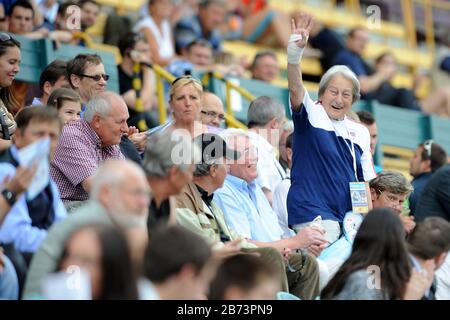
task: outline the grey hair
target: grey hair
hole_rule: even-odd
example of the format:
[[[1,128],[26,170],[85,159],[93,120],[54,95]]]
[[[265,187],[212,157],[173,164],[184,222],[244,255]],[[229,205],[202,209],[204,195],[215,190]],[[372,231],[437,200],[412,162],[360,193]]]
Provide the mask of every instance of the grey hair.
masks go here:
[[[143,167],[147,176],[165,177],[168,173],[170,168],[174,166],[185,172],[187,171],[192,164],[201,162],[201,152],[196,144],[194,144],[190,135],[184,130],[175,130],[171,132],[158,132],[151,134],[147,142],[145,150]]]
[[[124,183],[129,177],[129,170],[125,169],[130,169],[145,178],[142,169],[137,165],[133,162],[129,160],[108,160],[100,164],[93,176],[92,187],[91,186],[90,197],[92,199],[97,199],[100,193],[103,186],[107,185],[112,188],[115,189]]]
[[[274,117],[280,122],[285,116],[285,107],[280,101],[267,96],[261,96],[252,101],[250,104],[247,115],[248,123],[249,128],[256,126],[263,126],[270,122]]]
[[[103,118],[108,117],[111,113],[113,107],[112,106],[110,96],[103,94],[92,97],[86,104],[86,109],[83,115],[83,117],[88,123],[92,122],[94,117],[96,114]]]
[[[353,86],[352,97],[352,103],[357,102],[360,98],[360,83],[357,77],[353,71],[344,65],[336,65],[327,70],[327,71],[322,77],[319,84],[318,94],[320,98],[323,95],[329,84],[329,83],[334,76],[339,75],[343,76],[346,79],[351,81]]]
[[[370,188],[374,189],[378,193],[385,191],[398,195],[408,195],[414,190],[411,184],[404,176],[404,175],[399,172],[391,171],[382,171],[376,178],[372,179],[369,183]]]

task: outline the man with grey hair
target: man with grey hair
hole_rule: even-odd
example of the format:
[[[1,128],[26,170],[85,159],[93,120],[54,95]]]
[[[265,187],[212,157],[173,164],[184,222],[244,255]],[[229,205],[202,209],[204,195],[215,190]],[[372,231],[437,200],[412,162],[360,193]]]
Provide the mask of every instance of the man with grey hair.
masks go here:
[[[411,184],[401,173],[392,171],[384,171],[369,182],[372,204],[373,208],[386,207],[395,211],[400,217],[408,234],[413,230],[416,224],[411,216],[406,216],[402,214],[403,208],[403,204],[413,190],[413,188]]]
[[[286,258],[286,264],[295,269],[286,271],[283,257],[280,250],[269,243],[254,243],[249,239],[244,239],[244,235],[238,235],[226,222],[224,214],[214,200],[214,192],[223,186],[228,170],[227,161],[235,161],[245,154],[229,149],[225,141],[218,135],[206,133],[197,137],[195,141],[202,149],[202,160],[196,164],[193,181],[187,185],[177,197],[176,219],[180,224],[203,237],[210,243],[217,254],[235,254],[241,251],[248,253],[256,253],[263,259],[277,270],[284,291],[290,291],[303,299],[309,299],[314,298],[318,288],[318,277],[317,266],[314,259],[295,253]]]
[[[281,131],[285,121],[285,109],[282,103],[276,100],[266,96],[261,96],[252,101],[250,104],[247,115],[249,131],[249,136],[257,150],[259,159],[257,167],[258,173],[257,183],[260,185],[270,204],[272,204],[273,193],[278,185],[287,175],[277,159],[277,150],[280,139]]]
[[[48,235],[44,240],[38,250],[33,256],[27,277],[24,294],[24,299],[40,297],[42,290],[41,285],[46,276],[57,269],[57,264],[61,257],[66,241],[73,231],[80,227],[93,224],[104,224],[119,227],[126,231],[127,235],[139,233],[147,235],[146,223],[150,198],[150,188],[146,180],[145,174],[139,166],[128,160],[108,160],[101,164],[92,178],[90,200],[77,209],[62,222],[54,225],[49,230]],[[133,246],[146,247],[144,245],[133,242]],[[113,281],[113,278],[106,281]],[[145,241],[145,237],[140,237]]]
[[[92,183],[92,177],[99,164],[109,159],[123,159],[124,157],[120,150],[119,145],[122,135],[128,132],[127,120],[129,116],[127,106],[120,96],[112,92],[104,92],[92,98],[87,104],[83,119],[69,123],[64,127],[55,153],[55,157],[51,164],[51,174],[59,188],[61,194],[61,198],[69,211],[88,199]]]
[[[368,130],[362,125],[349,120],[346,115],[360,95],[360,84],[354,73],[346,66],[333,66],[323,76],[319,84],[318,101],[314,102],[310,97],[303,84],[301,70],[299,63],[310,33],[314,24],[312,16],[308,14],[302,14],[298,21],[293,20],[291,26],[292,32],[287,50],[288,60],[288,83],[294,128],[293,139],[293,161],[291,173],[291,187],[289,191],[287,203],[289,224],[299,230],[320,220],[327,239],[331,243],[338,239],[341,233],[340,227],[346,212],[352,210],[349,184],[357,182],[365,183],[375,177],[370,147],[370,138]]]
[[[193,143],[191,137],[182,131],[175,131],[170,134],[156,133],[150,136],[147,145],[144,156],[143,167],[148,181],[153,191],[153,198],[150,205],[147,224],[149,235],[159,226],[174,222],[175,196],[178,195],[187,183],[191,182],[196,160],[200,155],[198,149]]]

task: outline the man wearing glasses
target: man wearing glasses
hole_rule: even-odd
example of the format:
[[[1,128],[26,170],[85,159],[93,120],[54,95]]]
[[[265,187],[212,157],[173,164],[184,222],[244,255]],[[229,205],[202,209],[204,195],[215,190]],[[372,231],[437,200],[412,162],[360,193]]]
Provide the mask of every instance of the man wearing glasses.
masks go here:
[[[220,128],[223,123],[225,119],[223,103],[218,96],[212,93],[208,92],[204,92],[202,100],[202,106],[201,115],[200,115],[202,123],[208,126],[213,127]],[[219,131],[221,130],[216,130]]]
[[[428,140],[419,145],[415,151],[414,156],[410,158],[410,173],[414,178],[412,182],[414,189],[409,199],[409,204],[412,216],[415,213],[418,202],[424,188],[434,172],[444,165],[447,161],[447,155],[445,150],[438,144],[432,140]]]
[[[397,213],[402,220],[406,233],[409,234],[414,229],[416,224],[411,217],[402,214],[404,202],[412,192],[413,188],[409,182],[401,173],[392,171],[384,171],[369,182],[372,204],[373,208],[385,207],[391,209]]]
[[[91,97],[106,90],[106,87],[109,76],[105,72],[105,68],[101,59],[100,56],[93,54],[79,54],[67,64],[67,74],[69,83],[74,90],[78,92],[82,100],[83,105],[82,112],[86,108],[84,107]]]

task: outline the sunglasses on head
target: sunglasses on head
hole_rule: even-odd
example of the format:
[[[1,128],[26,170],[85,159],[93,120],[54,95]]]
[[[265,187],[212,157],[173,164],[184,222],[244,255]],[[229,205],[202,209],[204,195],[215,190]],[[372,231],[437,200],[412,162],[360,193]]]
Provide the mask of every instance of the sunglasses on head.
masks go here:
[[[433,140],[428,140],[426,141],[425,141],[423,145],[428,157],[429,159],[431,156]]]
[[[200,81],[197,79],[189,75],[185,75],[187,76],[181,76],[175,79],[171,84],[172,86],[178,81],[182,79],[191,80],[199,84],[200,85],[202,85]]]
[[[2,42],[11,41],[9,40],[14,40],[14,38],[13,38],[7,33],[0,33],[0,41]]]
[[[108,81],[110,77],[109,75],[105,74],[97,75],[93,75],[79,74],[78,76],[82,77],[86,77],[92,79],[97,82],[101,80],[102,77],[105,81]]]

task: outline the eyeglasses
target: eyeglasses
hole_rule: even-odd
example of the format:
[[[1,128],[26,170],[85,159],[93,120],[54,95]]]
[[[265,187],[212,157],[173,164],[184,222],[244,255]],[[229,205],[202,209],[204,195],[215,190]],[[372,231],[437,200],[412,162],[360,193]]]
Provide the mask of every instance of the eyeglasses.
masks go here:
[[[4,42],[9,41],[14,39],[7,33],[0,33],[0,41],[2,42]]]
[[[428,158],[431,158],[431,156],[433,140],[428,140],[424,142],[423,147],[424,145],[424,150],[426,151]]]
[[[182,79],[190,80],[193,81],[201,86],[202,86],[202,83],[197,79],[189,75],[185,75],[187,76],[182,76],[175,79],[171,84],[172,86],[178,81]]]
[[[86,77],[92,79],[97,82],[101,80],[102,77],[105,81],[108,81],[110,77],[110,76],[106,74],[96,75],[90,75],[82,74],[78,74],[78,76],[82,77]]]
[[[201,113],[204,114],[209,117],[213,118],[217,118],[221,121],[224,121],[225,119],[225,118],[224,114],[217,114],[216,112],[212,111],[203,111],[202,109]]]

